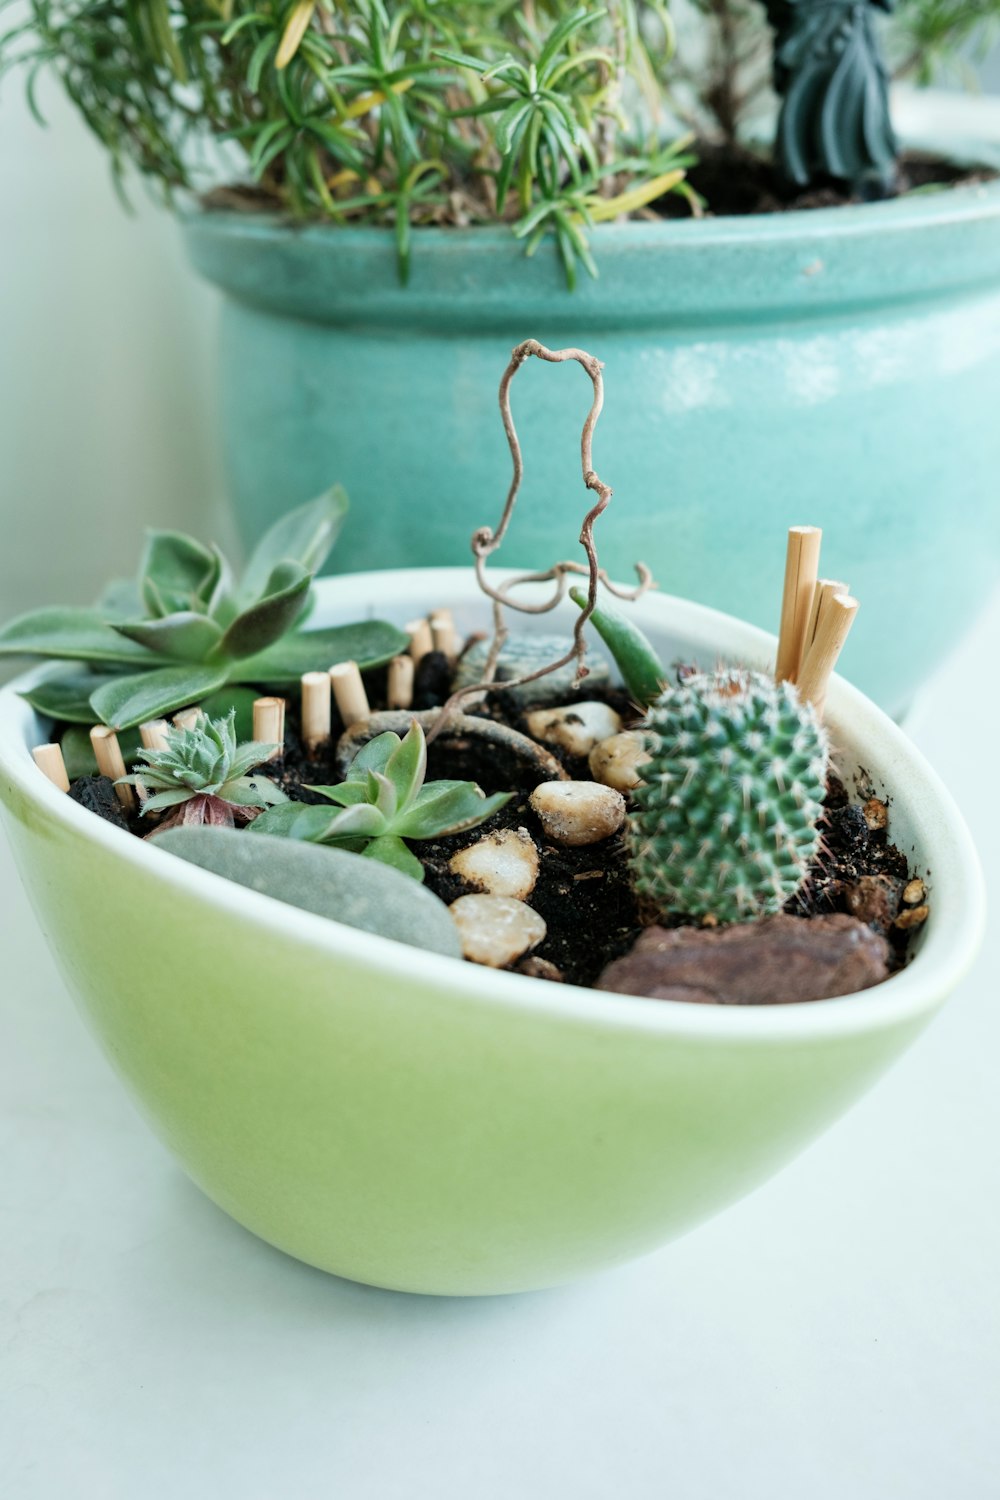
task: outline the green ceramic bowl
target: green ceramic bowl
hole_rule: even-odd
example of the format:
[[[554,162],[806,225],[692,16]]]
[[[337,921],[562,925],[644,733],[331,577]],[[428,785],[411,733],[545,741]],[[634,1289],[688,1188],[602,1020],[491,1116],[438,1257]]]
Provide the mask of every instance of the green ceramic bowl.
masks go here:
[[[14,852],[43,929],[92,1030],[161,1138],[207,1195],[256,1234],[309,1263],[362,1282],[425,1293],[482,1294],[545,1287],[650,1251],[745,1194],[791,1158],[851,1104],[910,1043],[965,973],[977,950],[985,917],[982,878],[970,837],[948,792],[899,729],[856,690],[836,680],[829,697],[829,718],[846,767],[863,764],[892,795],[892,833],[931,883],[932,915],[909,968],[873,992],[813,1004],[727,1010],[614,996],[485,970],[366,935],[239,888],[107,825],[56,791],[34,767],[29,751],[47,732],[11,685],[0,694],[0,790]],[[372,609],[401,623],[435,605],[450,604],[461,626],[482,626],[487,612],[464,569],[342,577],[321,584],[317,622],[354,618]],[[654,595],[636,613],[667,659],[769,661],[775,642],[752,627],[688,602]]]

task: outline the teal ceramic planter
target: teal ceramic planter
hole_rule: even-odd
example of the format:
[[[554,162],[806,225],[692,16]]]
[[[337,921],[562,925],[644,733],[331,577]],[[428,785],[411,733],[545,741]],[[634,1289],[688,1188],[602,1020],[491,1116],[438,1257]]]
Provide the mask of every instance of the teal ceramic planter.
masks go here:
[[[922,1029],[971,963],[984,926],[982,881],[971,840],[947,792],[898,728],[855,690],[835,679],[829,695],[830,724],[847,766],[863,763],[892,793],[893,834],[921,871],[931,871],[932,914],[910,967],[874,991],[815,1004],[723,1009],[609,995],[482,969],[364,934],[237,887],[106,824],[55,790],[34,766],[29,752],[48,732],[11,686],[0,692],[0,794],[15,855],[43,929],[89,1025],[161,1139],[205,1192],[253,1232],[305,1261],[359,1281],[422,1293],[495,1293],[548,1286],[652,1250],[747,1193],[800,1151],[865,1091]],[[317,624],[355,618],[374,605],[400,622],[447,602],[463,629],[482,625],[486,610],[468,575],[441,571],[329,580],[320,590]],[[638,618],[665,658],[766,664],[774,641],[746,625],[678,600],[653,597],[638,606]],[[568,633],[574,610],[568,605],[558,618]]]
[[[862,207],[712,221],[608,226],[594,234],[600,277],[568,292],[554,255],[541,251],[530,262],[505,229],[427,230],[416,234],[411,284],[398,284],[392,233],[366,229],[294,228],[232,215],[189,216],[183,228],[195,267],[226,292],[221,329],[221,424],[231,492],[244,536],[252,540],[282,510],[342,480],[355,511],[334,559],[337,570],[464,562],[472,528],[497,519],[509,477],[509,459],[496,408],[496,387],[511,347],[525,337],[581,345],[605,361],[607,398],[594,449],[598,470],[615,487],[615,520],[602,541],[602,561],[614,577],[628,577],[636,558],[649,561],[662,587],[773,627],[781,586],[780,539],[788,525],[809,521],[830,529],[824,565],[866,601],[844,663],[849,675],[891,712],[898,712],[968,623],[1000,574],[1000,183]],[[578,434],[590,390],[579,368],[531,367],[519,374],[512,397],[528,469],[521,504],[503,559],[514,566],[539,567],[573,551],[585,503],[578,470]]]

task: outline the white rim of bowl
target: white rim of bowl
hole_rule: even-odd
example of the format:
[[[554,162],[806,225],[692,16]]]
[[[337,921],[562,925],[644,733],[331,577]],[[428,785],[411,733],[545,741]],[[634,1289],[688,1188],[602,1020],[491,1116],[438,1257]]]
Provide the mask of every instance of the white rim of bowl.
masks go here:
[[[186,862],[107,823],[57,790],[38,770],[31,756],[38,715],[18,694],[54,669],[48,662],[0,688],[0,769],[25,796],[56,822],[156,876],[166,886],[192,891],[207,904],[241,921],[280,930],[286,937],[329,955],[367,963],[378,977],[406,984],[416,979],[459,1001],[529,1012],[593,1028],[755,1043],[794,1042],[880,1031],[930,1013],[956,987],[974,962],[985,930],[985,887],[978,854],[962,814],[936,772],[898,726],[859,690],[835,675],[827,698],[831,722],[850,718],[858,737],[873,740],[870,770],[922,822],[921,803],[940,814],[920,850],[920,862],[933,872],[933,914],[907,967],[875,988],[819,1001],[753,1006],[714,1006],[630,996],[538,980],[418,949],[293,907]],[[481,608],[484,600],[467,568],[427,568],[341,575],[317,580],[317,617],[371,618],[378,596],[394,601],[386,614],[407,616],[445,602]],[[669,594],[648,594],[637,608],[637,622],[676,630],[705,661],[722,656],[762,667],[773,660],[777,641],[769,633],[715,610]],[[337,607],[323,610],[331,595]]]

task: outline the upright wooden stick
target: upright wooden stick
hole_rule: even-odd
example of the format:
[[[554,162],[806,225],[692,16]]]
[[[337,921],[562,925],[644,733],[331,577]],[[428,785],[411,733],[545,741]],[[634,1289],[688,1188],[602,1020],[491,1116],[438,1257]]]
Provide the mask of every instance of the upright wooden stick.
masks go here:
[[[338,709],[344,724],[348,728],[357,723],[365,722],[372,716],[360,671],[356,663],[351,660],[334,666],[329,669],[329,675]]]
[[[776,681],[795,681],[803,653],[803,646],[817,580],[822,531],[818,527],[796,526],[789,529],[779,642],[775,673]]]
[[[303,739],[310,750],[314,750],[330,737],[332,716],[331,681],[327,672],[307,672],[301,677],[302,703],[301,723]]]
[[[167,732],[169,727],[165,719],[157,719],[140,725],[140,737],[143,748],[147,750],[158,751],[168,750]]]
[[[456,654],[456,633],[451,609],[442,608],[430,612],[429,621],[434,650],[442,653],[452,660]]]
[[[70,784],[61,748],[58,744],[48,743],[34,748],[32,752],[33,759],[38,767],[61,792],[69,792]]]
[[[192,707],[173,715],[173,726],[179,730],[190,730],[196,727],[201,717],[201,710],[197,707]]]
[[[416,664],[434,648],[430,624],[426,618],[412,621],[407,624],[405,629],[410,639],[409,654]]]
[[[278,759],[282,754],[284,739],[284,726],[285,704],[283,699],[275,697],[262,697],[254,701],[253,710],[252,732],[254,741],[277,746],[268,757],[268,761]]]
[[[388,671],[387,702],[388,709],[403,710],[412,707],[415,667],[412,657],[399,655],[390,662]]]
[[[850,588],[846,582],[827,579],[818,579],[813,595],[812,605],[804,637],[800,664],[800,668],[815,638],[820,612],[825,608],[825,602],[836,595],[850,595]]]
[[[859,606],[858,601],[850,596],[837,594],[825,601],[818,618],[816,635],[799,672],[798,687],[801,700],[812,703],[819,717],[823,715],[829,679],[852,626]]]
[[[118,739],[114,730],[102,725],[95,725],[90,732],[90,739],[100,773],[116,782],[127,774],[126,768]],[[127,812],[132,813],[136,807],[136,797],[131,785],[115,785],[115,791],[119,802]]]

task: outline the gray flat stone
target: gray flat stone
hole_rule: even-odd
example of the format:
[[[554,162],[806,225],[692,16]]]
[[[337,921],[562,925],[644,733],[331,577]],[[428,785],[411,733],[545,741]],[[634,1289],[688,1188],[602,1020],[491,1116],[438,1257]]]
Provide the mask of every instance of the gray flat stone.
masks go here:
[[[588,653],[588,675],[577,685],[575,661],[523,687],[510,689],[510,698],[521,707],[533,704],[571,704],[574,695],[584,695],[596,686],[610,682],[610,671],[606,660]],[[564,655],[569,648],[571,637],[567,635],[512,635],[505,644],[498,664],[497,681],[508,681],[527,675]],[[471,686],[480,680],[489,654],[489,641],[475,642],[462,658],[455,677],[455,687]]]
[[[462,952],[455,927],[445,904],[416,880],[378,861],[344,851],[272,836],[218,828],[191,827],[171,829],[156,836],[153,845],[236,883],[306,911],[413,946],[456,957]]]

